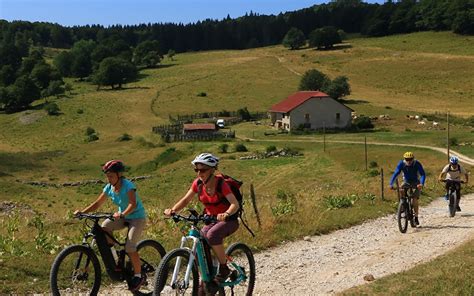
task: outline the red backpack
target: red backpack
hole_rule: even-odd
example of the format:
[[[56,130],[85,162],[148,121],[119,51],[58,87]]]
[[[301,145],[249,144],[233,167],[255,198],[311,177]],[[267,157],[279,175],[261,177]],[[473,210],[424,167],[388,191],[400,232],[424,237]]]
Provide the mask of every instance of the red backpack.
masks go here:
[[[236,198],[239,204],[239,210],[231,216],[237,216],[242,222],[242,223],[254,238],[255,237],[254,233],[248,226],[244,220],[242,216],[244,203],[243,196],[240,190],[241,185],[242,186],[243,182],[236,179],[230,176],[224,174],[215,175],[218,179],[216,187],[216,192],[219,197],[219,202],[228,203],[228,201],[222,193],[222,185],[224,181],[227,184]],[[197,184],[198,186],[198,194],[201,195],[203,185],[203,181],[199,179]]]

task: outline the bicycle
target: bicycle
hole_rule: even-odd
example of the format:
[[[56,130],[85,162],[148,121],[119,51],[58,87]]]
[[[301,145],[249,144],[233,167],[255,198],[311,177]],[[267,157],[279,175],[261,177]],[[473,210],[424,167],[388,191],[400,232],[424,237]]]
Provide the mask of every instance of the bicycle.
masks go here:
[[[459,185],[465,182],[461,180],[450,180],[446,179],[441,181],[448,184],[448,189],[449,205],[448,205],[450,217],[454,217],[456,213],[456,209],[459,204],[459,196],[457,196],[457,192],[456,190],[457,186],[461,186]]]
[[[399,202],[397,212],[397,216],[398,226],[401,233],[406,233],[408,226],[409,221],[412,228],[416,228],[415,217],[412,200],[414,197],[416,187],[409,184],[403,184],[401,189],[399,189],[397,181],[397,192],[399,193]],[[400,196],[401,192],[402,196]]]
[[[214,218],[206,215],[199,215],[195,210],[190,210],[191,214],[187,217],[173,213],[172,219],[176,223],[183,221],[191,228],[187,233],[183,231],[183,235],[180,247],[169,252],[162,260],[155,275],[155,291],[154,295],[166,295],[170,294],[179,295],[212,295],[218,293],[218,295],[252,295],[255,283],[255,262],[251,249],[246,245],[242,243],[234,243],[227,248],[226,253],[230,268],[232,272],[226,281],[218,284],[212,280],[217,273],[218,262],[212,262],[214,261],[211,255],[211,248],[206,239],[201,235],[200,230],[197,225],[201,222],[208,223],[212,223],[218,221]],[[185,246],[190,242],[192,246]],[[201,287],[199,282],[201,279]]]
[[[58,254],[53,263],[50,274],[50,284],[52,295],[59,295],[64,294],[97,295],[101,284],[101,268],[99,260],[96,254],[97,250],[102,260],[108,275],[112,281],[123,282],[124,280],[129,284],[134,275],[133,269],[129,258],[125,250],[125,243],[121,243],[108,233],[104,231],[99,224],[99,220],[108,218],[113,220],[113,215],[106,213],[96,213],[90,214],[80,213],[74,217],[80,219],[85,219],[85,224],[90,230],[84,234],[82,244],[77,244],[67,247]],[[162,245],[158,242],[150,239],[140,241],[137,245],[137,249],[141,261],[142,275],[146,278],[145,282],[138,291],[133,292],[134,295],[151,295],[154,289],[153,283],[147,279],[152,279],[161,258],[165,256],[166,252]],[[113,240],[118,247],[115,255],[107,242],[106,236]]]

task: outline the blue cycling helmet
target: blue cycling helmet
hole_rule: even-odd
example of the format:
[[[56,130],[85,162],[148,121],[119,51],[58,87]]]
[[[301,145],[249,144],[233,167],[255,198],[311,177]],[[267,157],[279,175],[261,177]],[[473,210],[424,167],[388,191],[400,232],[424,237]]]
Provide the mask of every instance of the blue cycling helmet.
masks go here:
[[[454,156],[450,157],[450,163],[454,165],[457,165],[459,161],[458,157]]]

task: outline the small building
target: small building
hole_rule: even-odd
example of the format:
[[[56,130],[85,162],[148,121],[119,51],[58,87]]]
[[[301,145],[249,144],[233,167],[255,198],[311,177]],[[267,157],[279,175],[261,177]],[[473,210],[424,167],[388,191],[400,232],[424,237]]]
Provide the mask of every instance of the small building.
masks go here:
[[[322,92],[318,91],[300,91],[291,95],[284,100],[272,106],[269,111],[272,125],[276,128],[290,131],[290,130],[299,128],[318,129],[324,128],[335,129],[341,129],[350,127],[352,121],[351,114],[353,110]]]
[[[183,134],[212,134],[216,132],[217,131],[216,126],[214,123],[193,123],[189,124],[183,124]]]

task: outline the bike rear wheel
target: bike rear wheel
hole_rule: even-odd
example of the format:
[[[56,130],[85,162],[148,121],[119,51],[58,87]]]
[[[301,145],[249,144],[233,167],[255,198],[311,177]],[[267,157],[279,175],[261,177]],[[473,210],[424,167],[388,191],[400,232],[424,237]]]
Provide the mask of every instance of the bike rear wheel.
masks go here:
[[[227,263],[232,272],[229,278],[233,282],[238,276],[238,270],[232,265],[235,264],[237,265],[244,271],[246,279],[234,286],[227,286],[220,289],[218,295],[244,295],[248,296],[252,295],[254,289],[256,272],[255,267],[255,261],[251,249],[246,245],[242,243],[235,243],[228,247],[226,251],[227,256],[231,258],[231,262]]]
[[[139,296],[144,295],[152,295],[154,290],[154,282],[155,274],[162,259],[166,254],[164,247],[158,242],[154,240],[142,240],[137,245],[137,252],[139,253],[141,264],[142,274],[146,276],[146,279],[138,291],[134,292],[134,294]]]
[[[399,230],[402,233],[406,233],[408,226],[408,220],[410,219],[408,209],[408,205],[406,201],[402,200],[400,200],[397,211],[397,218]]]
[[[449,211],[450,217],[454,217],[456,213],[456,206],[458,201],[457,200],[457,196],[456,191],[451,191],[450,189],[449,200]]]
[[[101,271],[100,264],[97,257],[91,248],[81,245],[73,245],[60,252],[53,262],[50,274],[50,284],[52,295],[76,295],[80,294],[87,295],[96,295],[99,290],[101,282]]]
[[[197,267],[193,261],[191,271],[189,274],[189,281],[186,286],[185,279],[186,272],[190,259],[190,251],[186,249],[176,249],[169,252],[162,260],[155,275],[154,284],[155,290],[153,295],[198,295],[199,285],[199,275]],[[177,276],[173,282],[173,275]]]

